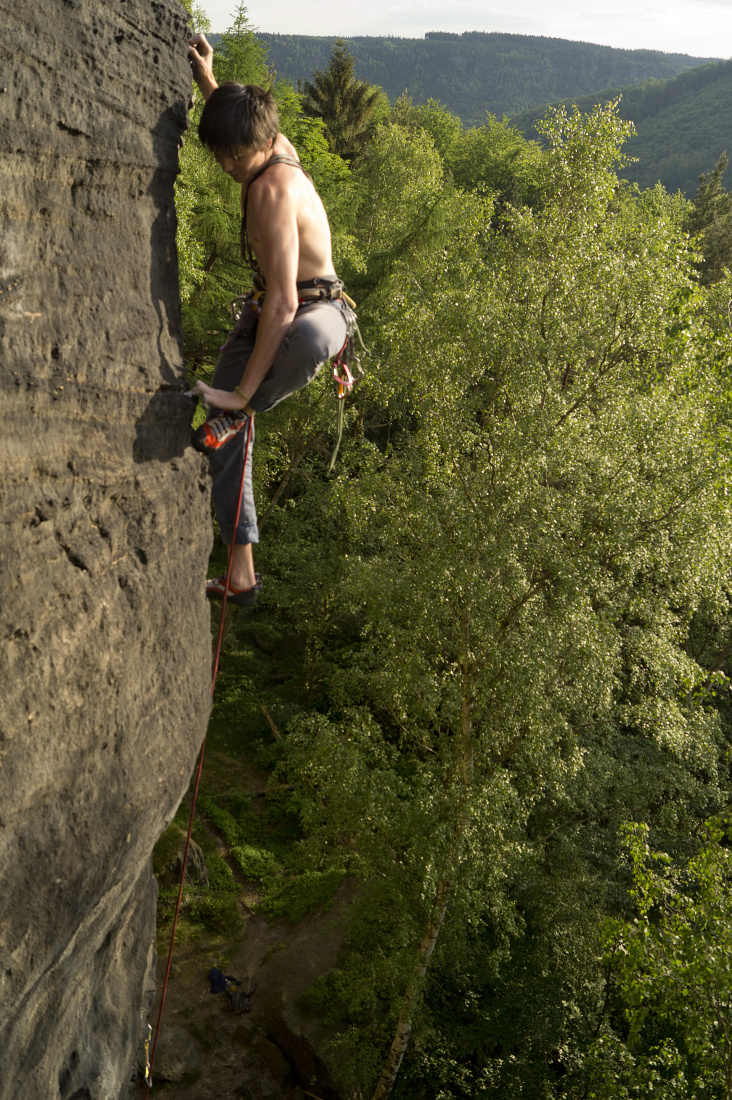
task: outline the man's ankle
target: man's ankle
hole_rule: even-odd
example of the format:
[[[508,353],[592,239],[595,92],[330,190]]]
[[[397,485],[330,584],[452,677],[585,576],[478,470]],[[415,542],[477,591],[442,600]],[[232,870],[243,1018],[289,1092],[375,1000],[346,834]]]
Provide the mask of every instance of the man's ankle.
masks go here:
[[[241,591],[251,589],[256,583],[256,576],[243,574],[237,577],[232,573],[230,580],[230,588]]]

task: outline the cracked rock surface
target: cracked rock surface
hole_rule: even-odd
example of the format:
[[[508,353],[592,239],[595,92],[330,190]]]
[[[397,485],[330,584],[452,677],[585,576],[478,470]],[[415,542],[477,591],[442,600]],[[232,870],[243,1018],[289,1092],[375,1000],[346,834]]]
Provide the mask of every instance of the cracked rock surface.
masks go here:
[[[185,12],[172,0],[0,0],[3,26],[11,28],[0,77],[0,377],[3,399],[0,623],[2,672],[0,707],[0,1100],[119,1100],[127,1095],[151,990],[156,889],[151,869],[151,850],[186,788],[209,713],[210,635],[203,586],[210,536],[208,481],[201,458],[188,447],[191,406],[183,397],[173,186],[190,88]]]

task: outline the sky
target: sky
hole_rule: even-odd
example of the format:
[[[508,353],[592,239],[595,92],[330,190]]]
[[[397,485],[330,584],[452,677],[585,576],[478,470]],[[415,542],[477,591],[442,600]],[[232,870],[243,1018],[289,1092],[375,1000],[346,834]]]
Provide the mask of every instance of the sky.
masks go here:
[[[366,5],[325,3],[321,0],[249,0],[248,10],[251,23],[263,32],[337,36],[388,35],[423,38],[425,31],[494,31],[572,39],[625,48],[644,48],[703,57],[732,57],[732,0],[605,0],[531,0],[513,0],[510,4],[487,0],[372,0]],[[196,0],[209,16],[214,32],[226,30],[237,0]]]

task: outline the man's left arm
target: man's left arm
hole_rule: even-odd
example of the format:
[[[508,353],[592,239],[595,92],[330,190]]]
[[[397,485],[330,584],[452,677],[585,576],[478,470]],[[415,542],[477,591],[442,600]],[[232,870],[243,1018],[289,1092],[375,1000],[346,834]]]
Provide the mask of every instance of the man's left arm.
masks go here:
[[[283,339],[297,311],[298,300],[296,283],[299,259],[299,239],[297,225],[295,198],[286,187],[278,186],[277,181],[264,179],[249,199],[249,216],[257,227],[260,244],[260,262],[266,277],[266,292],[259,319],[255,345],[238,388],[240,392],[213,389],[198,381],[192,390],[217,408],[235,410],[245,408],[273,363]]]

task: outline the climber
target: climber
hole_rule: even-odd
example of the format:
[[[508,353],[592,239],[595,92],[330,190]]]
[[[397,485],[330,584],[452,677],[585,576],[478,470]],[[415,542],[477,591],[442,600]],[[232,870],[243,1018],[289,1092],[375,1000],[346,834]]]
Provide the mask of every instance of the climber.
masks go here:
[[[278,130],[277,108],[271,93],[257,86],[227,82],[218,87],[212,71],[213,49],[202,33],[190,38],[188,54],[195,80],[206,102],[199,125],[200,141],[212,151],[221,168],[242,186],[242,255],[254,272],[254,291],[243,298],[239,319],[221,351],[210,386],[198,380],[191,391],[209,407],[205,423],[194,432],[194,446],[210,455],[213,501],[223,539],[231,548],[231,571],[227,598],[245,607],[255,603],[260,583],[254,569],[252,544],[259,541],[248,442],[253,442],[253,413],[267,411],[313,379],[325,361],[342,350],[347,334],[342,288],[333,268],[330,230],[324,207],[292,144]],[[226,577],[207,580],[206,591],[209,598],[224,598]],[[242,511],[236,532],[233,528],[242,476],[244,480]]]

